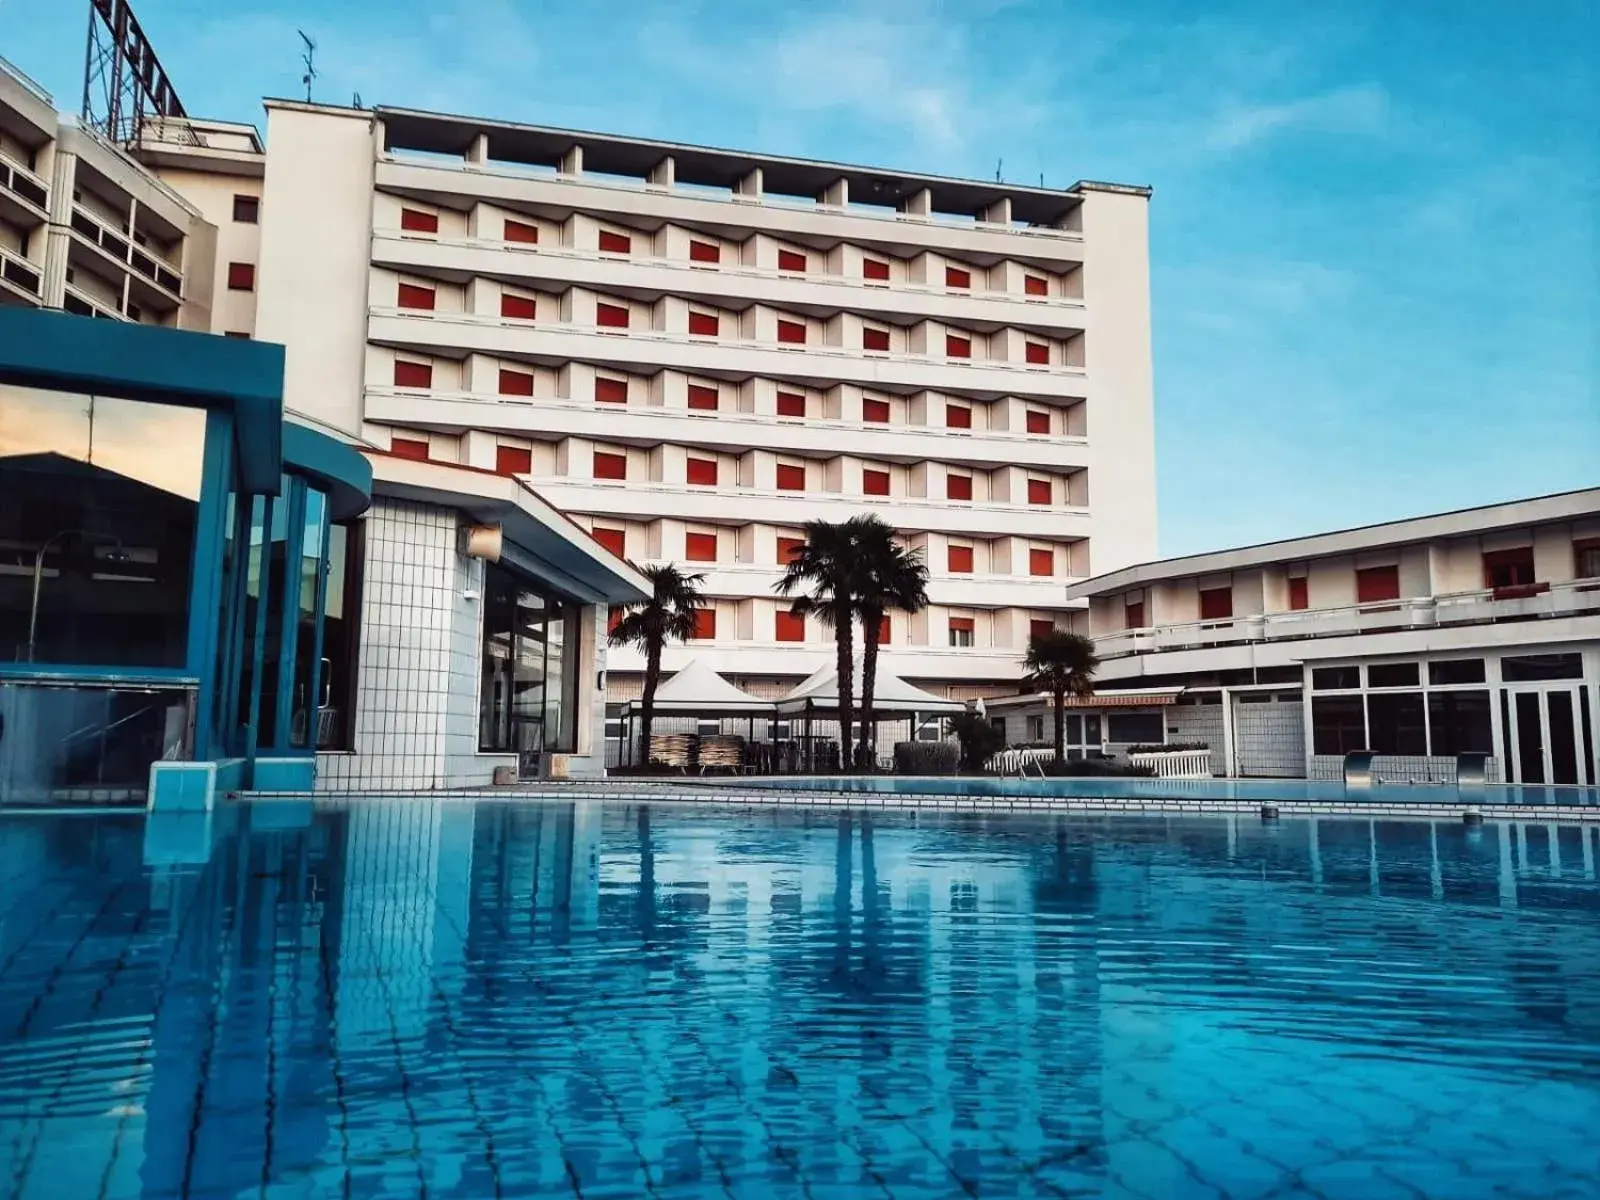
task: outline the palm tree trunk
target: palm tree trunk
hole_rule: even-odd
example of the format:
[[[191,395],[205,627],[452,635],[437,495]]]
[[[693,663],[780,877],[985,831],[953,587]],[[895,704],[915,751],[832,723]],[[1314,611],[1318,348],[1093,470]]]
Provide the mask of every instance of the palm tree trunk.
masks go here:
[[[650,750],[654,711],[654,704],[660,673],[661,647],[659,643],[652,643],[646,647],[646,662],[641,703],[641,720],[642,760],[647,769],[650,764]]]
[[[1057,689],[1054,693],[1054,746],[1055,760],[1059,770],[1065,760],[1065,690]]]
[[[838,680],[841,751],[841,768],[846,774],[851,771],[853,764],[853,728],[854,720],[853,697],[853,632],[849,618],[836,622],[837,674]]]
[[[864,650],[860,708],[862,756],[866,770],[871,771],[875,768],[875,742],[876,736],[875,705],[875,690],[881,626],[881,618],[867,613],[863,625]]]

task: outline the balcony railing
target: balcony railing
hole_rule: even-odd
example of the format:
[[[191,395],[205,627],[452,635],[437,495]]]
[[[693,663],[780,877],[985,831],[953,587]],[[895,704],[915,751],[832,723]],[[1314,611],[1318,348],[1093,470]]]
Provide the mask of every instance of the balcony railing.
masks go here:
[[[41,287],[42,277],[40,269],[37,265],[8,249],[0,246],[0,276],[6,283],[27,293],[36,299],[41,297]]]
[[[10,192],[42,212],[46,212],[48,208],[48,190],[43,179],[21,164],[0,154],[0,188]]]
[[[1133,655],[1254,643],[1354,635],[1511,621],[1533,620],[1600,613],[1600,579],[1557,584],[1523,595],[1483,590],[1339,607],[1253,615],[1119,631],[1095,637],[1098,655],[1103,659]]]
[[[71,219],[72,229],[122,265],[131,268],[143,278],[169,292],[174,300],[181,299],[182,276],[163,264],[120,231],[112,228],[81,206],[75,205]]]

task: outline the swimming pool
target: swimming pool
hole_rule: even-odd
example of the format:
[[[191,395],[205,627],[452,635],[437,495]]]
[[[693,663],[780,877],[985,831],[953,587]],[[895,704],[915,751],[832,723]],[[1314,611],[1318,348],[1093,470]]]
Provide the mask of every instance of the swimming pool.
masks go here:
[[[200,817],[9,815],[0,820],[0,1195],[43,1198],[387,1196],[783,1197],[1106,1196],[1129,1197],[1593,1197],[1600,1109],[1600,829],[1573,826],[1042,814],[875,812],[663,804],[385,801],[335,805],[260,801]]]

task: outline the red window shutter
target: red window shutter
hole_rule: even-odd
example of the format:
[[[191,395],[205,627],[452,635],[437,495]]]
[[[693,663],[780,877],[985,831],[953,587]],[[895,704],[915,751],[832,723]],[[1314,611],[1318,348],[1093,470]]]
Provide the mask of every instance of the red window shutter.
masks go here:
[[[432,387],[432,364],[399,360],[394,362],[394,383],[396,387],[427,388]]]
[[[890,476],[887,471],[871,470],[863,470],[863,492],[867,495],[873,495],[886,496],[890,494]]]
[[[1301,576],[1288,579],[1288,608],[1295,611],[1308,609],[1308,577]]]
[[[878,639],[880,645],[888,644],[891,640],[892,626],[890,615],[886,614],[880,618]]]
[[[402,208],[400,226],[403,231],[436,234],[438,230],[438,216],[433,213],[407,208]]]
[[[598,240],[598,249],[603,252],[627,254],[631,252],[631,237],[608,230],[600,230]]]
[[[1050,549],[1030,548],[1029,555],[1029,562],[1030,574],[1034,576],[1053,576],[1055,572],[1055,552]]]
[[[776,538],[776,554],[779,565],[786,565],[805,547],[805,538],[781,537]]]
[[[431,310],[435,309],[436,297],[435,289],[401,282],[398,286],[397,302],[399,307],[404,309]]]
[[[1030,639],[1052,633],[1056,627],[1052,620],[1035,618],[1030,620],[1029,631]]]
[[[691,457],[687,459],[686,472],[687,483],[696,486],[715,486],[718,481],[718,464],[716,460],[711,460]]]
[[[531,320],[536,318],[537,307],[535,298],[502,293],[501,298],[501,317]]]
[[[1357,570],[1356,575],[1358,603],[1380,602],[1399,599],[1400,593],[1398,566],[1391,565]]]
[[[717,632],[716,609],[703,607],[694,610],[694,630],[692,636],[693,640],[715,640]]]
[[[777,323],[778,342],[788,344],[806,344],[806,327],[803,323],[780,320]]]
[[[972,412],[969,407],[957,405],[946,405],[946,424],[948,428],[972,429]]]
[[[1032,410],[1026,412],[1026,433],[1031,434],[1050,434],[1050,418],[1047,412]]]
[[[802,615],[780,609],[775,614],[775,640],[782,642],[803,642],[805,638],[805,620]]]
[[[806,472],[803,466],[784,464],[777,464],[776,469],[776,486],[778,490],[804,491],[806,486]]]
[[[1129,601],[1125,607],[1125,629],[1140,629],[1146,627],[1144,601]]]
[[[530,448],[502,445],[496,447],[496,472],[503,475],[523,475],[531,473],[532,461]]]
[[[624,529],[604,527],[596,527],[590,532],[594,539],[603,547],[618,557],[625,557],[626,539],[626,533]],[[620,609],[613,609],[613,612],[620,612]]]
[[[537,244],[539,240],[539,231],[536,225],[507,218],[504,222],[503,235],[503,241],[522,244]]]
[[[531,396],[534,394],[534,376],[530,373],[501,368],[499,372],[498,382],[499,394],[504,395]]]
[[[689,316],[688,327],[689,334],[696,336],[718,336],[720,323],[718,314],[691,312]]]
[[[948,620],[948,626],[950,630],[958,632],[975,632],[975,618],[957,617],[951,616]]]
[[[593,475],[594,479],[625,480],[627,476],[627,460],[624,454],[596,451],[593,456]]]
[[[802,394],[783,392],[778,392],[776,396],[776,411],[778,416],[789,418],[804,418],[806,414],[806,398]]]
[[[607,630],[608,634],[614,633],[621,624],[627,614],[625,608],[617,606],[611,606],[608,612],[608,625]]]
[[[1053,489],[1050,480],[1029,479],[1027,491],[1028,503],[1032,505],[1049,505],[1053,503]]]
[[[250,263],[230,262],[228,266],[227,279],[227,285],[230,290],[237,290],[250,291],[254,290],[255,276],[255,266]]]
[[[862,340],[863,350],[877,352],[888,352],[890,348],[890,335],[888,330],[869,328],[863,328]]]
[[[1028,274],[1025,278],[1025,294],[1031,296],[1048,296],[1048,280],[1043,277]]]
[[[867,258],[863,260],[863,276],[865,280],[882,281],[888,281],[890,277],[890,268],[887,262]]]
[[[947,478],[947,499],[971,501],[973,493],[972,479],[970,475],[949,474]]]
[[[945,272],[945,284],[947,288],[955,288],[966,289],[971,287],[971,276],[968,270],[947,266]]]
[[[1233,603],[1231,586],[1218,588],[1200,590],[1199,594],[1200,616],[1201,620],[1223,620],[1231,618],[1233,614]]]
[[[687,395],[687,405],[690,410],[714,411],[719,408],[719,394],[717,388],[704,385],[689,384]]]
[[[1050,364],[1050,352],[1048,344],[1043,343],[1027,342],[1025,346],[1025,356],[1027,364],[1046,365]]]
[[[598,326],[610,328],[627,328],[629,324],[630,313],[626,307],[602,303],[598,303],[596,309],[596,322]]]
[[[688,560],[700,562],[715,562],[718,554],[718,536],[714,533],[699,533],[691,532],[686,534],[685,555]]]
[[[626,380],[598,377],[595,381],[595,400],[600,403],[619,404],[626,404],[628,400],[628,384]]]
[[[949,545],[947,549],[947,565],[949,573],[971,574],[974,569],[974,547],[967,546]]]
[[[390,453],[396,457],[424,462],[430,458],[429,443],[423,440],[393,437],[391,441]]]
[[[710,263],[720,263],[720,246],[696,240],[690,240],[690,260],[695,262]]]
[[[807,268],[807,260],[805,254],[779,248],[778,255],[778,267],[779,271],[804,272]]]
[[[869,423],[890,423],[890,406],[887,401],[868,399],[863,399],[863,421]]]
[[[946,341],[946,357],[961,358],[971,358],[971,339],[951,334],[947,334]]]

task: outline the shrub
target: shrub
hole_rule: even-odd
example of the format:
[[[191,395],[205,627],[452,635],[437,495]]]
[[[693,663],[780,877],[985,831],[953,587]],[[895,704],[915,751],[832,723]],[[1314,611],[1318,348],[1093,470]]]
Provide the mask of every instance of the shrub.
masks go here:
[[[894,745],[894,760],[896,773],[911,775],[942,775],[955,773],[960,760],[960,749],[958,745],[948,742],[899,742]]]
[[[1040,764],[1045,774],[1054,777],[1154,777],[1154,768],[1102,758],[1086,758],[1075,760],[1069,760],[1059,764],[1052,760],[1045,761]]]
[[[1004,746],[1004,734],[986,719],[973,712],[966,712],[951,718],[949,724],[950,730],[958,740],[960,748],[960,768],[965,771],[982,771],[991,756]]]
[[[1210,746],[1206,742],[1194,741],[1190,742],[1172,742],[1160,744],[1143,744],[1129,746],[1125,752],[1130,755],[1137,754],[1160,753],[1209,750]]]

